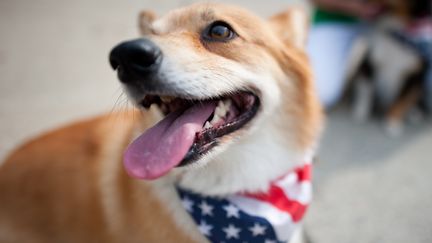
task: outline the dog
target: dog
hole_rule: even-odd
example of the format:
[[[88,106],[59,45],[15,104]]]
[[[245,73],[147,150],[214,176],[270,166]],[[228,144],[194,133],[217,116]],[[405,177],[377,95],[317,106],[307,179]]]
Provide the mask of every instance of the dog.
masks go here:
[[[0,242],[129,242],[208,242],[219,236],[226,242],[300,242],[300,221],[310,199],[310,163],[322,130],[323,114],[315,93],[313,79],[304,50],[307,30],[307,17],[300,9],[291,8],[266,20],[236,6],[210,3],[200,3],[172,11],[161,17],[149,11],[143,11],[139,18],[141,38],[120,43],[110,52],[110,61],[127,93],[138,109],[132,111],[105,115],[52,131],[23,145],[10,155],[0,170]],[[261,209],[252,207],[240,209],[241,204],[253,204],[259,201],[274,214],[267,220],[280,225],[272,227],[255,214]],[[285,199],[275,204],[270,204],[269,192],[282,193]],[[218,229],[211,221],[218,209],[223,225]],[[251,225],[238,225],[239,216],[255,220]],[[206,217],[199,221],[194,217],[202,215]],[[219,210],[213,203],[222,203]],[[294,185],[285,189],[284,184]]]
[[[413,22],[428,11],[427,1],[376,1],[387,5],[387,13],[382,17],[369,29],[368,33],[357,41],[353,48],[352,59],[354,73],[347,76],[352,80],[353,106],[353,115],[356,121],[364,121],[373,113],[383,117],[387,134],[391,136],[397,136],[402,134],[404,119],[418,120],[426,111],[423,104],[423,97],[428,95],[423,91],[427,69],[427,60],[421,50],[411,41],[406,29]]]
[[[363,122],[373,115],[376,115],[384,121],[384,127],[387,134],[393,137],[401,135],[403,128],[404,119],[409,116],[409,111],[412,111],[412,119],[416,113],[417,105],[421,99],[421,89],[424,78],[425,69],[426,65],[419,54],[414,49],[395,38],[390,30],[386,28],[376,28],[366,37],[358,40],[357,45],[364,45],[362,61],[352,77],[351,86],[353,109],[353,116],[355,120]]]

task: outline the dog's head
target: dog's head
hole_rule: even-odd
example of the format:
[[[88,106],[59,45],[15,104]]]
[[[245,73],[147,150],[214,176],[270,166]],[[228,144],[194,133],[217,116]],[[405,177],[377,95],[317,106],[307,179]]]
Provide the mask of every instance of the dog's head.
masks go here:
[[[307,28],[306,16],[298,9],[288,10],[266,21],[240,8],[225,5],[205,3],[175,10],[160,18],[149,12],[142,12],[139,21],[142,38],[121,43],[111,51],[110,60],[112,67],[118,71],[119,78],[133,101],[141,108],[147,108],[154,104],[161,110],[165,117],[133,142],[126,151],[125,162],[129,174],[138,178],[151,179],[159,177],[175,167],[185,168],[189,171],[197,170],[194,165],[202,165],[222,167],[228,170],[239,169],[243,166],[254,167],[254,162],[244,160],[271,160],[289,152],[302,153],[313,146],[319,133],[321,121],[320,109],[315,96],[307,59],[303,51]],[[271,163],[260,161],[261,167],[272,167]],[[283,172],[280,167],[274,166],[275,174]],[[223,161],[229,160],[230,166],[224,165]],[[289,158],[280,158],[289,164]]]

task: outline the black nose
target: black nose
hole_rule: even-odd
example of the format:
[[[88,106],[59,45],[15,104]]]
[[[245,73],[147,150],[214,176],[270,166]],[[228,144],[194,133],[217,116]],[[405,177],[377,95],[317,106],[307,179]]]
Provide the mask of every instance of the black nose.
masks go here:
[[[110,53],[109,60],[113,69],[117,70],[120,80],[124,82],[128,82],[134,80],[153,74],[159,69],[163,56],[161,51],[158,46],[148,39],[137,39],[134,40],[123,42],[114,47]]]

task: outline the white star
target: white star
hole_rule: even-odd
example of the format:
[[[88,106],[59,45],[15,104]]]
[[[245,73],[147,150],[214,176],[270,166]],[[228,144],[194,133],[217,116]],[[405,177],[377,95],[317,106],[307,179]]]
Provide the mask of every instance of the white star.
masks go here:
[[[199,223],[201,224],[198,227],[200,232],[205,235],[207,236],[211,236],[211,231],[213,228],[214,227],[208,224],[203,220]]]
[[[201,210],[202,214],[202,215],[206,215],[213,216],[213,212],[212,211],[214,207],[208,204],[204,201],[202,201],[202,202],[199,206]]]
[[[192,206],[193,208],[193,204],[192,200],[191,200],[187,197],[185,196],[182,200],[182,204],[185,209],[189,212],[193,212]]]
[[[227,213],[227,218],[233,217],[237,218],[241,217],[239,215],[239,209],[235,206],[231,204],[229,204],[223,207],[223,208]]]
[[[223,230],[226,234],[226,238],[228,239],[233,238],[238,239],[239,237],[239,232],[242,230],[239,228],[237,228],[233,225],[231,224],[227,227],[223,228]]]
[[[265,243],[276,243],[276,241],[267,239],[266,238]]]
[[[265,231],[267,227],[265,226],[263,226],[257,223],[255,223],[254,226],[249,228],[250,231],[252,231],[253,236],[264,235]]]

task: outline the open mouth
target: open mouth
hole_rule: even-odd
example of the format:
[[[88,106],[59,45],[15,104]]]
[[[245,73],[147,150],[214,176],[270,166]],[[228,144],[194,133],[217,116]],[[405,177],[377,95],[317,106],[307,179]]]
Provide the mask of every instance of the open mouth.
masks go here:
[[[249,92],[239,92],[232,94],[203,100],[185,99],[177,97],[152,95],[148,95],[139,103],[146,109],[155,103],[165,115],[163,119],[140,136],[130,145],[126,151],[124,159],[126,169],[132,177],[143,179],[155,179],[165,174],[173,168],[193,163],[209,152],[221,142],[224,137],[241,129],[255,117],[260,106],[260,101],[257,96]]]

